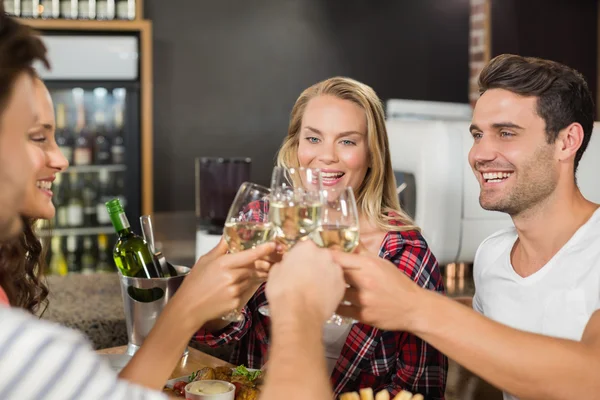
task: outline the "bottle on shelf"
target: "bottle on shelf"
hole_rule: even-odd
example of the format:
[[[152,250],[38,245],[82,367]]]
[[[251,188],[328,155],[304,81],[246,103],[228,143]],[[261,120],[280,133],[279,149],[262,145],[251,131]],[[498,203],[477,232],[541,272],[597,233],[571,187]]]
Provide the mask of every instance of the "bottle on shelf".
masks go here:
[[[63,155],[68,161],[71,166],[73,163],[73,148],[72,135],[70,131],[67,127],[66,120],[66,109],[64,103],[58,103],[56,107],[56,131],[55,135],[57,144],[60,150]]]
[[[60,0],[60,18],[65,19],[78,19],[78,0]]]
[[[134,20],[136,17],[136,4],[135,0],[116,0],[116,18],[124,20]]]
[[[92,147],[90,141],[87,136],[85,129],[80,129],[79,133],[75,143],[74,154],[74,165],[81,166],[88,165],[92,165]]]
[[[96,0],[96,19],[101,20],[111,20],[115,19],[115,0]]]
[[[23,18],[38,18],[39,16],[39,0],[21,0],[21,11],[20,16]]]
[[[114,124],[115,130],[114,137],[112,141],[111,148],[112,164],[125,164],[125,150],[123,130],[124,123],[123,114],[123,109],[118,107],[115,111],[115,115]]]
[[[107,209],[114,227],[118,235],[118,239],[113,251],[113,257],[116,265],[120,272],[125,276],[143,278],[156,278],[163,277],[162,273],[155,265],[153,256],[150,252],[147,242],[141,237],[135,234],[131,229],[123,208],[119,199],[114,199],[106,203]]]
[[[55,208],[55,226],[58,228],[65,228],[69,226],[69,203],[68,205],[70,194],[70,183],[68,177],[63,177],[64,173],[58,173],[53,184],[53,201]]]
[[[81,267],[79,263],[77,251],[77,240],[76,236],[70,235],[66,239],[66,261],[69,274],[70,273],[76,273],[81,271]]]
[[[107,134],[105,119],[105,115],[103,111],[97,111],[95,118],[95,126],[96,132],[94,150],[94,159],[96,164],[103,165],[110,164],[112,160],[111,159],[111,144]]]
[[[98,236],[98,260],[96,270],[98,272],[106,273],[111,272],[115,272],[114,264],[111,262],[108,250],[108,239],[106,235],[102,234]]]
[[[96,207],[97,209],[97,220],[99,225],[102,226],[111,225],[111,220],[107,208],[105,204],[109,201],[115,197],[112,192],[112,190],[109,171],[103,169],[99,171],[98,182],[99,186],[98,191]]]
[[[21,15],[21,10],[20,8],[21,0],[5,0],[3,1],[4,5],[4,9],[6,13],[13,16],[17,16],[17,17]]]
[[[92,20],[96,18],[96,0],[78,0],[78,18],[81,19],[92,19]]]
[[[81,183],[79,176],[76,172],[71,172],[69,176],[70,180],[70,194],[68,202],[68,225],[71,227],[82,227],[84,223],[83,202]]]
[[[79,88],[77,90],[73,88],[73,95],[75,103],[76,115],[76,126],[75,128],[76,136],[74,148],[74,165],[91,165],[92,163],[93,152],[92,143],[89,138],[86,123],[87,122],[85,104],[85,98],[83,89]]]
[[[94,253],[92,237],[86,236],[83,241],[83,251],[81,257],[81,272],[84,274],[90,274],[96,272],[96,258]]]
[[[50,273],[54,275],[58,275],[62,276],[67,275],[68,271],[68,267],[63,251],[61,247],[61,239],[58,235],[52,238],[51,244],[51,248],[52,254],[49,264],[49,269]]]
[[[60,16],[60,0],[42,0],[41,2],[40,9],[41,13],[40,14],[41,18],[46,19],[58,19]]]
[[[125,177],[125,173],[126,172],[118,171],[114,173],[113,193],[124,193],[126,189],[125,181],[126,175]],[[120,200],[123,207],[127,207],[127,199],[122,195],[115,196]]]
[[[83,209],[83,214],[84,226],[89,227],[96,226],[98,221],[97,220],[97,190],[93,179],[93,175],[87,174],[84,178],[81,191],[82,191]]]

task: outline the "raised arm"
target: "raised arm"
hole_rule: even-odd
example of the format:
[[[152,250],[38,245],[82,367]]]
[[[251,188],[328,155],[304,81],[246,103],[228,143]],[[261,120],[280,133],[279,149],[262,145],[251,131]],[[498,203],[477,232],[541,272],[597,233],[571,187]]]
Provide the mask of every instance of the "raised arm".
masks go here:
[[[347,290],[346,299],[353,305],[341,307],[338,312],[386,330],[399,330],[412,332],[457,362],[503,390],[518,397],[531,399],[600,398],[600,311],[596,311],[588,323],[581,342],[552,338],[513,329],[493,321],[462,305],[453,300],[420,288],[384,260],[364,254],[359,255],[336,253],[334,257],[337,263],[344,267],[347,279],[354,288]]]
[[[217,247],[200,259],[182,284],[173,298],[166,307],[142,346],[120,374],[120,378],[154,389],[161,389],[168,378],[194,332],[204,323],[240,306],[240,296],[249,286],[249,277],[252,273],[254,261],[273,251],[274,245],[270,243],[251,250],[225,255],[227,247],[223,240]]]
[[[326,368],[325,355],[322,339],[324,322],[330,317],[341,300],[345,289],[342,271],[340,267],[334,263],[329,252],[318,248],[310,240],[296,245],[286,254],[282,262],[273,266],[267,285],[267,296],[269,300],[272,319],[272,339],[266,385],[260,400],[303,400],[307,399],[320,400],[329,400],[334,398]]]

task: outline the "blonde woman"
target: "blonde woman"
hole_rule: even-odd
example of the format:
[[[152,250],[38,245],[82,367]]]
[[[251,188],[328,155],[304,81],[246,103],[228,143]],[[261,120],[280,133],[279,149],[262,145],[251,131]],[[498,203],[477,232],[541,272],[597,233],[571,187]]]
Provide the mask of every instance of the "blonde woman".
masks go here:
[[[390,261],[422,287],[442,293],[444,289],[438,265],[427,244],[410,218],[400,207],[391,162],[383,110],[381,102],[371,87],[351,79],[335,77],[313,85],[302,93],[293,107],[287,136],[279,152],[277,162],[279,166],[320,168],[323,172],[325,186],[331,188],[352,187],[356,195],[360,218],[360,236],[362,245],[370,252]],[[429,399],[443,399],[447,372],[447,359],[440,352],[410,333],[385,331],[360,323],[342,326],[326,325],[324,329],[324,341],[327,365],[335,395],[365,387],[371,387],[377,390],[388,389],[393,395],[403,389],[422,394]],[[258,312],[258,308],[267,303],[264,286],[258,282],[243,296],[247,303],[243,310],[243,321],[225,326],[225,322],[214,321],[206,325],[196,336],[197,340],[216,347],[237,340],[231,359],[233,364],[244,364],[253,368],[260,368],[266,361],[270,338],[270,320]]]

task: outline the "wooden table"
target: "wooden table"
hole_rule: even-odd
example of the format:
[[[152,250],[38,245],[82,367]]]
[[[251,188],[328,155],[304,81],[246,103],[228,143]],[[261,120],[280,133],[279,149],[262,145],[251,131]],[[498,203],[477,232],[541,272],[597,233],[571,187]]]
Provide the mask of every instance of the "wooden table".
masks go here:
[[[204,353],[198,350],[188,347],[189,353],[181,359],[171,374],[169,379],[185,376],[204,367],[216,367],[223,366],[234,367],[227,362]],[[127,346],[121,346],[96,351],[101,354],[124,354]],[[181,399],[181,397],[170,397],[174,399]]]

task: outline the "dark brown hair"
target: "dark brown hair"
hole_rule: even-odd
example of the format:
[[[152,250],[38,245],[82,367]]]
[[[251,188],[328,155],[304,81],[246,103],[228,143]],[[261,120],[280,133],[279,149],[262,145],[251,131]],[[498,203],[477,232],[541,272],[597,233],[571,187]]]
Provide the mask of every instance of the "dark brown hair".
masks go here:
[[[46,267],[45,258],[47,245],[43,246],[34,231],[34,220],[23,218],[24,232],[17,238],[9,242],[0,244],[0,286],[4,289],[12,306],[24,308],[34,314],[42,303],[47,302],[48,289],[45,283],[44,274]]]
[[[36,311],[41,303],[47,298],[48,290],[43,281],[44,257],[41,244],[33,229],[33,221],[24,219],[24,231],[19,237],[11,242],[0,245],[0,286],[5,290],[11,305],[24,308],[32,312]],[[4,10],[3,2],[0,2],[0,123],[3,111],[10,99],[15,82],[22,73],[27,73],[36,76],[32,66],[34,60],[39,60],[49,69],[49,65],[46,55],[46,49],[41,40],[31,29],[6,14]]]
[[[34,32],[31,28],[18,22],[16,19],[11,17],[4,12],[3,2],[0,2],[0,114],[11,96],[14,83],[19,76],[24,72],[29,73],[33,76],[36,76],[32,66],[33,62],[37,60],[42,61],[46,68],[50,67],[46,55],[46,49],[40,38]]]
[[[576,154],[574,162],[574,170],[576,171],[581,158],[587,147],[592,134],[594,118],[594,103],[592,95],[582,74],[572,68],[554,61],[508,54],[502,54],[491,60],[481,73],[479,77],[479,89],[481,94],[490,89],[501,88],[523,96],[537,96],[537,114],[545,121],[547,141],[550,144],[555,142],[560,131],[576,121],[583,127],[584,135],[582,143]]]

